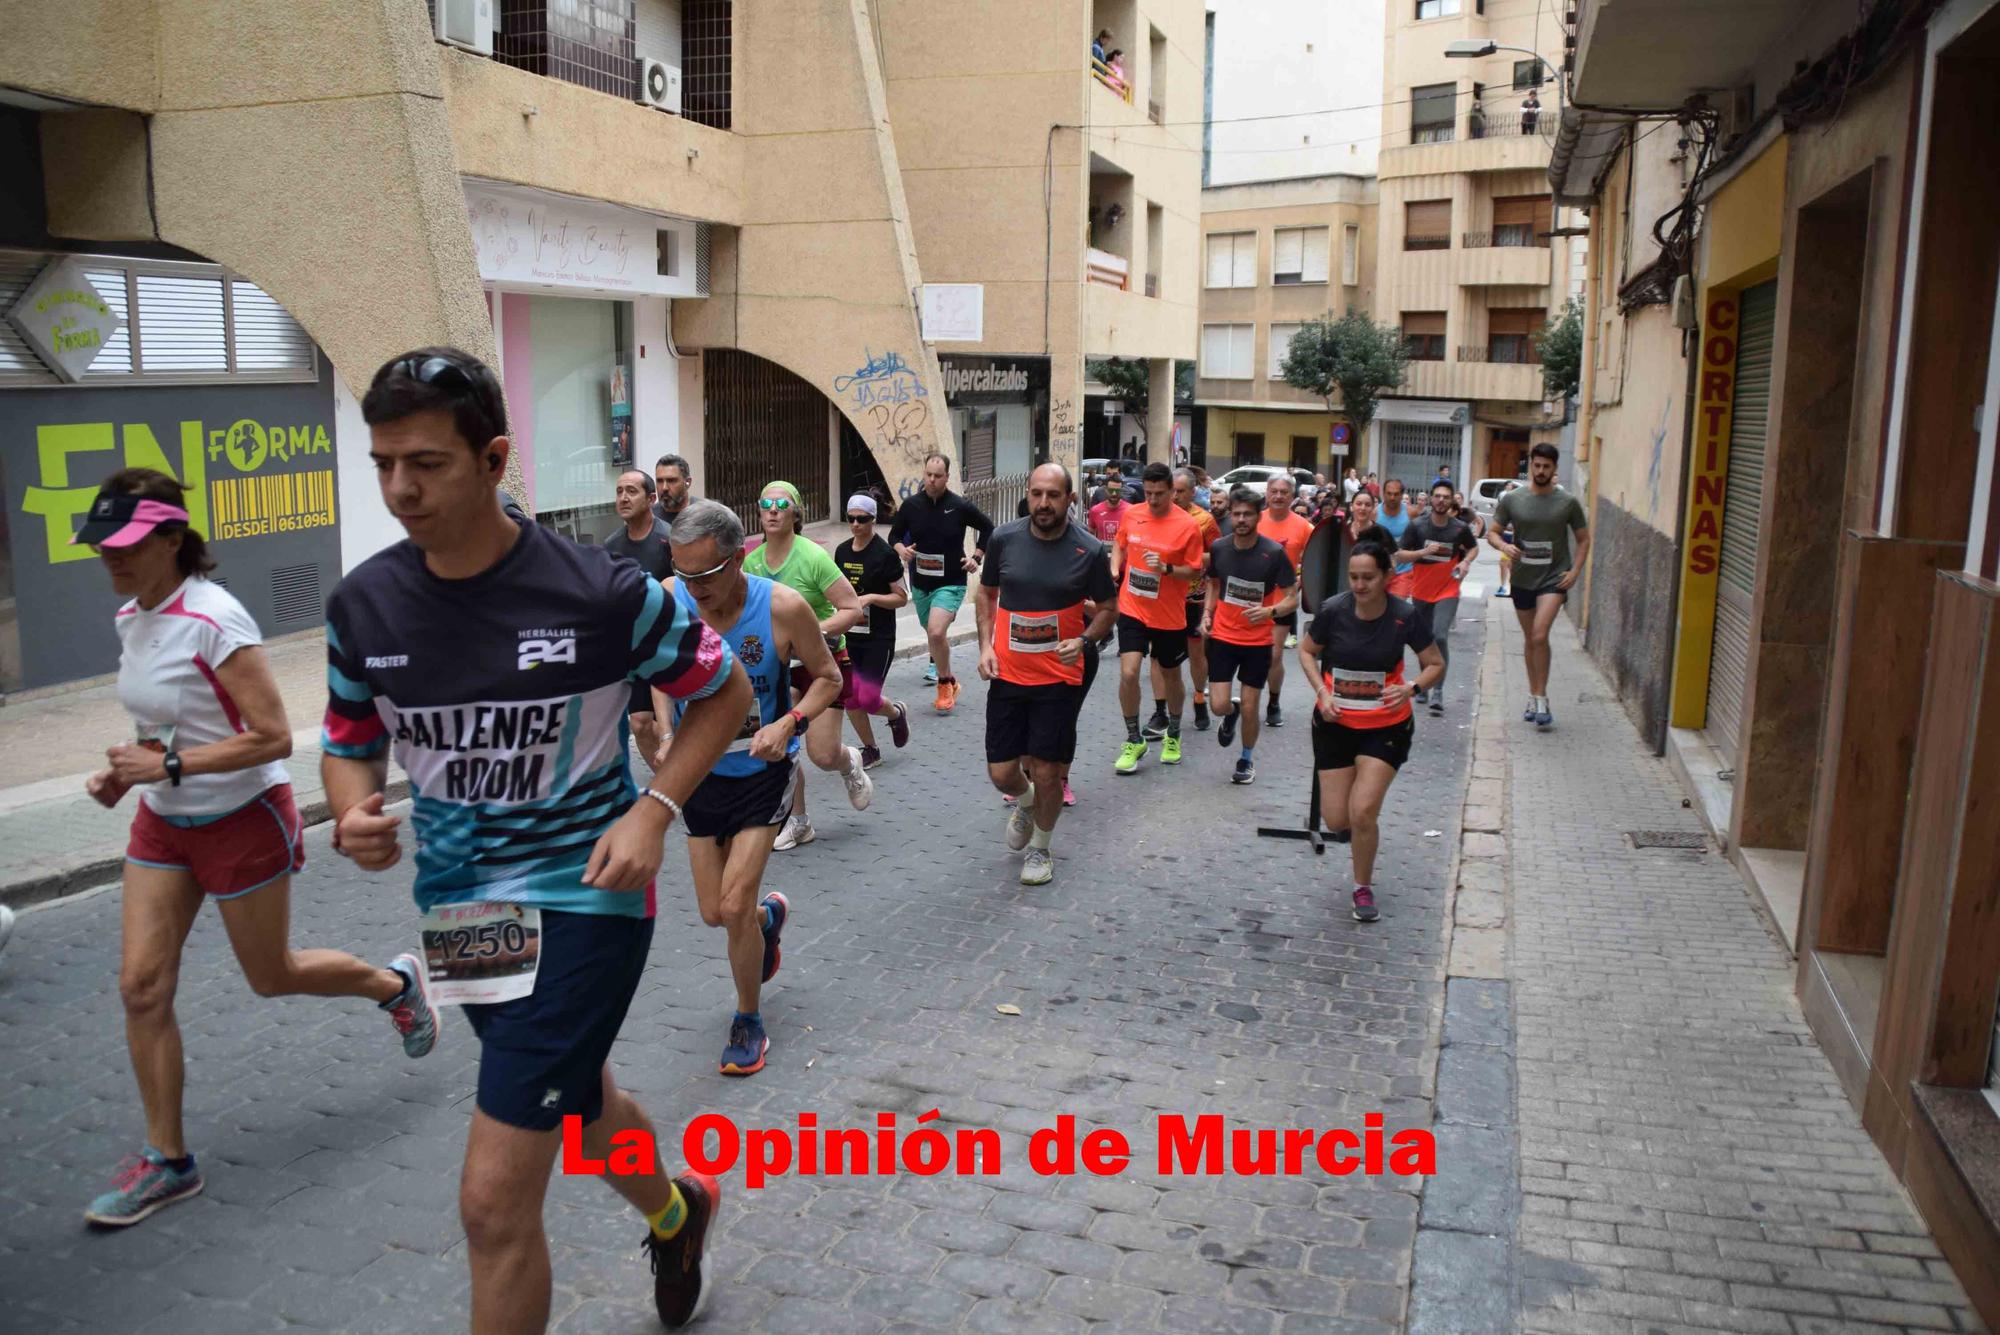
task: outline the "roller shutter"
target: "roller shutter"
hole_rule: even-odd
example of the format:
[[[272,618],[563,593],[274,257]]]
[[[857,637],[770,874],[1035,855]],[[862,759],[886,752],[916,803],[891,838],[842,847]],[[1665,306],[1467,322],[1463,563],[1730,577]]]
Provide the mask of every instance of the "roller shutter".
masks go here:
[[[1740,304],[1738,353],[1727,465],[1713,651],[1711,657],[1706,731],[1714,748],[1727,760],[1735,758],[1741,728],[1751,635],[1751,615],[1761,535],[1761,503],[1770,402],[1776,305],[1775,281],[1744,290]]]

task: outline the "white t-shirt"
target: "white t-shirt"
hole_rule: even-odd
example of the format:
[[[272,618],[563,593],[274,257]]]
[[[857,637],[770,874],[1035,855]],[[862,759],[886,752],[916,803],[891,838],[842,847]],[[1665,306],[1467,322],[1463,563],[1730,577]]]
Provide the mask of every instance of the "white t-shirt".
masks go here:
[[[238,649],[263,643],[259,627],[236,598],[218,585],[199,575],[190,577],[152,611],[142,610],[134,599],[119,609],[115,620],[122,647],[117,688],[119,700],[134,721],[136,741],[156,740],[167,749],[183,752],[245,732],[238,708],[215,672]],[[186,776],[178,789],[165,781],[141,789],[141,800],[157,814],[176,816],[221,815],[247,805],[270,787],[290,781],[284,763],[275,761],[243,771]]]

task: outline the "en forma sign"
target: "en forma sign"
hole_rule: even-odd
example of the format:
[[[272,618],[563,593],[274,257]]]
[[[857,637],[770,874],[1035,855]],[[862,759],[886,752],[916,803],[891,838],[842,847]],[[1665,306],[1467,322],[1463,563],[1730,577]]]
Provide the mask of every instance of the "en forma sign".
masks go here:
[[[1708,675],[1712,651],[1732,409],[1737,360],[1739,301],[1735,292],[1712,293],[1705,307],[1698,373],[1698,388],[1685,533],[1678,643],[1673,684],[1672,721],[1676,727],[1701,728],[1705,723]]]

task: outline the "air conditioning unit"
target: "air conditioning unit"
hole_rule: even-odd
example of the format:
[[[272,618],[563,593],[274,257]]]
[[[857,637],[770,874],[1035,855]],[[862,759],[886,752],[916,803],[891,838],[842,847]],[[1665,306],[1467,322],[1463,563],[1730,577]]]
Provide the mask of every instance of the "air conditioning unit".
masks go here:
[[[436,39],[484,55],[491,56],[493,49],[494,11],[492,0],[433,0]]]
[[[681,69],[652,57],[640,56],[638,60],[639,74],[637,102],[677,115],[681,114]]]

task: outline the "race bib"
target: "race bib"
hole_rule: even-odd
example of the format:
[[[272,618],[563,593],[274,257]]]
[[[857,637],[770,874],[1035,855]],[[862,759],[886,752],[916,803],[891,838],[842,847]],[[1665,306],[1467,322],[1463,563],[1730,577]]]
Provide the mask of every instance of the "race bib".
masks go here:
[[[1127,572],[1127,590],[1137,597],[1156,598],[1160,595],[1161,577],[1160,573],[1134,567]]]
[[[1259,582],[1231,576],[1226,578],[1224,584],[1224,602],[1231,606],[1247,610],[1261,606],[1264,592],[1263,585]]]
[[[1521,540],[1518,544],[1522,552],[1518,565],[1550,565],[1553,560],[1553,540]]]
[[[1059,640],[1059,614],[1053,611],[1045,614],[1009,613],[1009,647],[1016,653],[1035,653],[1054,652]]]
[[[915,554],[915,572],[919,577],[934,578],[943,578],[945,574],[945,556],[938,554],[930,554],[919,552]]]
[[[538,970],[541,926],[539,908],[507,903],[477,903],[439,906],[421,920],[420,933],[430,1000],[437,1004],[488,1004],[516,999],[532,994]]]
[[[1383,708],[1383,694],[1388,673],[1357,671],[1333,668],[1326,679],[1340,709],[1347,711],[1377,710]]]
[[[749,709],[737,735],[725,750],[732,753],[744,753],[749,751],[753,739],[763,725],[760,706],[754,703]]]

